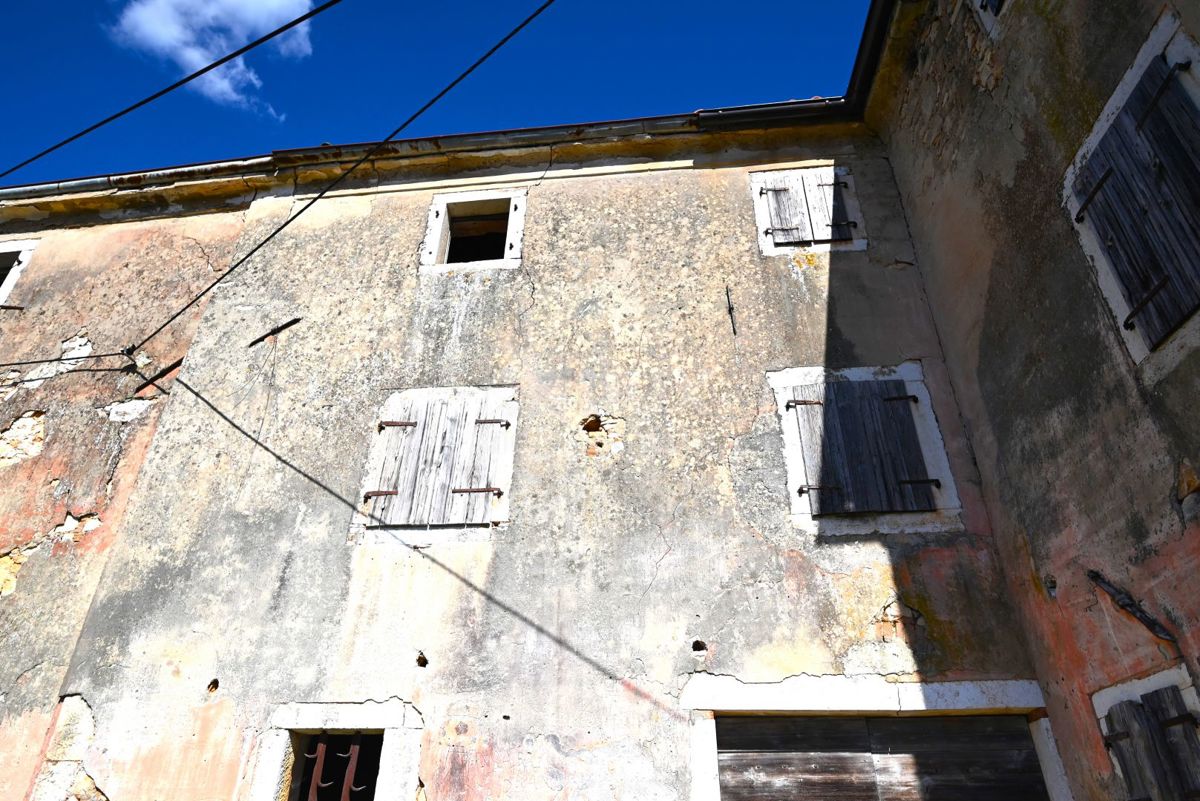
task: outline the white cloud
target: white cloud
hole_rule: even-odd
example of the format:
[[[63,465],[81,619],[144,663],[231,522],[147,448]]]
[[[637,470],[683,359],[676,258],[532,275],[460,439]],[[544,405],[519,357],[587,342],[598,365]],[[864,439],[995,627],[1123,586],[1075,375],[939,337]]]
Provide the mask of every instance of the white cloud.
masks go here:
[[[129,0],[112,31],[120,43],[175,63],[183,75],[192,72],[312,9],[312,0]],[[189,85],[215,102],[261,111],[282,120],[272,107],[256,97],[263,80],[240,58],[196,80]],[[307,22],[270,42],[277,52],[288,58],[304,58],[313,52]]]

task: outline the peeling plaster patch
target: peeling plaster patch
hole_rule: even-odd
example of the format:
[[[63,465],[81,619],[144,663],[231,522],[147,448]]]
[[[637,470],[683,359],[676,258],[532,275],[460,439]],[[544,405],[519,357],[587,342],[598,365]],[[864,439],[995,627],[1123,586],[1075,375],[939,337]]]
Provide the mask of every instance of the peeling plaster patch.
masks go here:
[[[36,389],[53,377],[69,372],[82,364],[83,358],[90,356],[93,350],[93,346],[86,336],[86,332],[82,330],[75,336],[61,343],[61,361],[40,365],[31,370],[18,385],[28,389]]]
[[[592,457],[604,455],[616,456],[624,449],[625,419],[602,413],[589,415],[580,422],[580,429],[575,436],[576,440],[585,446],[586,454]]]
[[[95,725],[91,709],[81,696],[65,696],[61,702],[54,731],[46,753],[45,760],[35,781],[29,801],[108,801],[108,797],[100,790],[82,763],[94,737]]]
[[[15,549],[0,557],[0,597],[6,596],[15,591],[17,576],[29,553],[38,546],[34,544],[23,548]]]
[[[93,531],[103,523],[96,514],[86,514],[76,518],[68,513],[63,523],[58,526],[49,533],[49,537],[58,542],[64,542],[68,540],[76,542],[84,535]]]
[[[146,412],[156,399],[152,398],[136,398],[110,404],[99,411],[107,416],[110,421],[121,423],[132,422]]]
[[[7,467],[38,455],[42,451],[45,437],[45,412],[40,410],[27,411],[7,428],[0,432],[0,468]]]

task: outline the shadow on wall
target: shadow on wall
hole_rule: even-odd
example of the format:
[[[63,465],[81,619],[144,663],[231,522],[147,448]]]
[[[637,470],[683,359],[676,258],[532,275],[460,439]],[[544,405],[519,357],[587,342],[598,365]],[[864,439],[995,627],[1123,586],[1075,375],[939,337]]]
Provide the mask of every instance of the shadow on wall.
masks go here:
[[[814,557],[837,550],[855,551],[890,565],[890,587],[875,589],[891,596],[862,633],[863,647],[874,653],[872,666],[846,666],[846,672],[867,669],[907,682],[932,682],[1029,679],[1033,674],[1007,598],[991,540],[972,456],[960,421],[898,198],[893,209],[884,209],[877,199],[859,198],[873,215],[864,223],[859,203],[838,198],[854,187],[841,181],[841,167],[834,173],[828,225],[811,230],[817,240],[824,230],[829,239],[823,381],[794,387],[790,399],[781,397],[781,410],[794,415],[805,482],[791,489],[793,515],[815,533]],[[920,788],[921,797],[963,797],[960,792],[1028,799],[1048,797],[1027,723],[1021,716],[980,716],[903,721],[867,720],[867,740],[879,793]],[[794,270],[820,270],[808,260],[793,256]],[[924,690],[924,706],[935,710],[939,703]],[[873,192],[891,175],[862,186]]]

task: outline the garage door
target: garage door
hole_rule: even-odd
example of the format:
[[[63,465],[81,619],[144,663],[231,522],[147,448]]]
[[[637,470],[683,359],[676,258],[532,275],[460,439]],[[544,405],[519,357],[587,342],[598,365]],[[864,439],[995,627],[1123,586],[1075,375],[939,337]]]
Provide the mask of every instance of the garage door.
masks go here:
[[[967,716],[963,717],[920,718],[718,717],[716,724],[722,801],[1044,801],[1048,798],[1027,723],[1023,716]]]

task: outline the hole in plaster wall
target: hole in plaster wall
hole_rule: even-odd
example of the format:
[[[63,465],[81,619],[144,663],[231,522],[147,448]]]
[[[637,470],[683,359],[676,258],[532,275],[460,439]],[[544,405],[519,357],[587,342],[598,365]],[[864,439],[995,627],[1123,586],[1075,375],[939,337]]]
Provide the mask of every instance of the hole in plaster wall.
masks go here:
[[[423,653],[419,651],[416,660],[417,667],[424,668],[428,666],[428,660]]]
[[[507,721],[511,720],[511,716],[506,714],[502,715],[502,719]]]
[[[216,677],[208,683],[207,688],[208,693],[212,694],[216,692],[219,688],[219,681]]]
[[[1055,576],[1051,574],[1047,574],[1043,580],[1045,590],[1049,598],[1055,599],[1057,595],[1057,581]]]
[[[707,646],[705,642],[701,640],[694,640],[691,647],[693,652],[700,653],[707,651]]]
[[[602,412],[588,415],[580,421],[579,430],[576,435],[576,440],[585,446],[585,451],[588,456],[597,456],[602,454],[612,456],[619,454],[624,448],[625,420]]]

